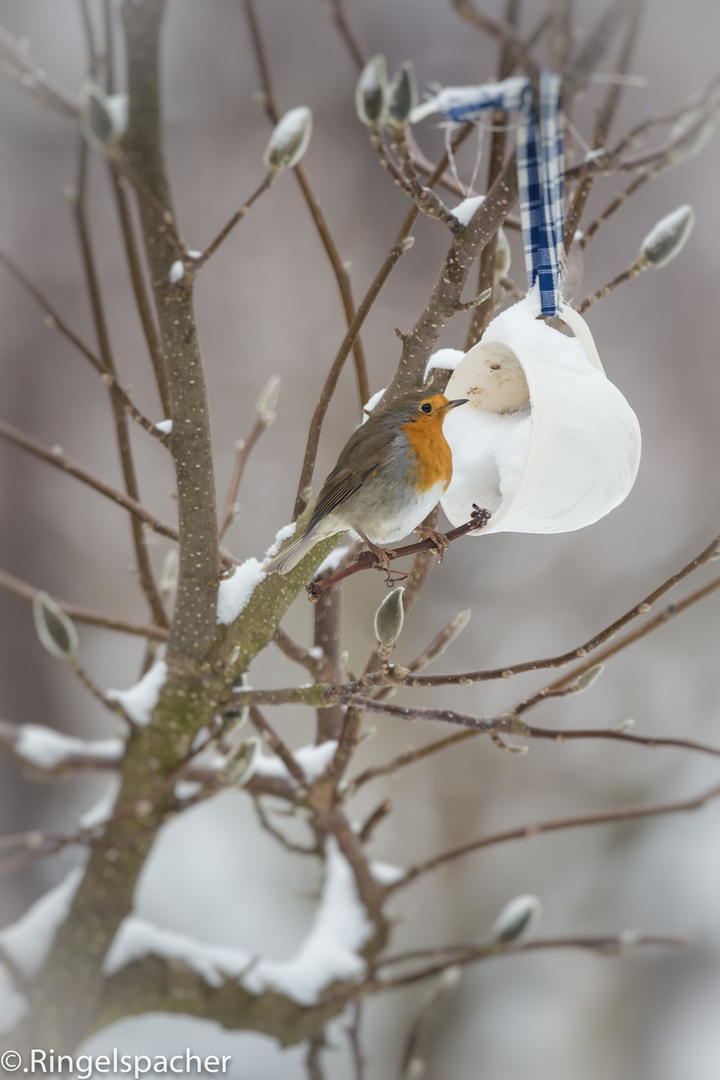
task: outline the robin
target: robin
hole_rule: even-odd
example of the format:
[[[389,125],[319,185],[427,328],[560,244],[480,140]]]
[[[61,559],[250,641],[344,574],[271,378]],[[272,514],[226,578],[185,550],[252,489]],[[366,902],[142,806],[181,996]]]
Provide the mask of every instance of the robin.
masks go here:
[[[289,573],[318,542],[337,533],[355,530],[386,569],[389,565],[385,547],[415,530],[433,537],[440,551],[446,544],[445,538],[433,530],[419,529],[420,524],[441,499],[452,478],[452,455],[443,432],[443,421],[449,410],[466,403],[467,399],[448,400],[443,394],[427,395],[427,391],[418,391],[400,397],[370,415],[368,421],[354,432],[339,455],[338,462],[323,484],[316,506],[304,532],[262,567],[267,572]]]

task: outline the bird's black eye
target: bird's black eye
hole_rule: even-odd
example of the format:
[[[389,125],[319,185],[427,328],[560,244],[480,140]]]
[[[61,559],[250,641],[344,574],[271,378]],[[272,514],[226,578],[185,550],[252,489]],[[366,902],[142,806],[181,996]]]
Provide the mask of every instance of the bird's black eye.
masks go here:
[[[420,405],[420,410],[429,415],[432,411],[432,404],[429,402],[425,402]]]

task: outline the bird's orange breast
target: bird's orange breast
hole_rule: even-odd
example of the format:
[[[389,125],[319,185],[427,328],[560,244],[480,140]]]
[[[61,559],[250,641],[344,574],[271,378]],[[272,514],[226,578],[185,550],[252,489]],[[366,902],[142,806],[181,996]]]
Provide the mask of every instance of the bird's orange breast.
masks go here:
[[[442,422],[434,417],[429,417],[404,424],[402,428],[408,439],[411,451],[407,479],[408,484],[414,486],[419,493],[423,493],[439,483],[443,483],[446,488],[449,484],[452,476],[452,458],[451,451],[442,431]]]

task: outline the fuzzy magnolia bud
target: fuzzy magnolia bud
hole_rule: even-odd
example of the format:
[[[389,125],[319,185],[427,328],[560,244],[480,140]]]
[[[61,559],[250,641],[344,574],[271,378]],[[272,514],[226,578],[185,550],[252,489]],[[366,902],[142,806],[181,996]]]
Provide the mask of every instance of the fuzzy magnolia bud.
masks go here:
[[[78,652],[78,638],[73,622],[48,594],[42,591],[36,594],[33,601],[33,612],[37,634],[41,643],[52,656],[65,662],[73,662]]]
[[[694,209],[686,204],[665,217],[652,229],[643,242],[641,249],[641,254],[648,263],[655,267],[662,267],[671,261],[683,248],[693,228],[695,217]]]
[[[176,549],[173,548],[168,551],[165,557],[162,567],[159,584],[160,591],[162,596],[167,599],[173,594],[177,586],[179,575],[179,557]]]
[[[357,84],[355,97],[357,114],[361,122],[368,126],[376,125],[383,120],[385,112],[387,81],[386,63],[384,55],[378,54],[370,59],[363,69]]]
[[[497,237],[497,241],[495,271],[495,280],[498,281],[502,278],[506,277],[509,272],[511,264],[511,252],[509,243],[504,230],[500,227]]]
[[[404,587],[400,586],[389,593],[382,602],[376,613],[374,623],[376,637],[381,647],[388,650],[393,646],[400,634],[404,620],[404,614],[402,598]]]
[[[492,943],[505,946],[512,945],[517,945],[528,939],[538,924],[541,914],[541,902],[535,895],[522,895],[511,900],[501,911],[493,927],[491,938]]]
[[[107,95],[100,86],[91,81],[86,81],[80,92],[80,125],[83,136],[91,147],[105,157],[112,158],[119,154],[119,144],[127,125],[127,115],[128,99],[126,94]]]
[[[567,688],[568,692],[573,693],[577,693],[582,692],[590,688],[602,673],[604,669],[604,665],[600,663],[595,665],[581,675],[572,683]]]
[[[456,965],[454,965],[445,969],[439,979],[438,989],[443,993],[447,993],[455,989],[461,980],[463,973],[462,968]]]
[[[469,623],[471,616],[471,608],[465,608],[460,611],[450,623],[448,629],[452,634],[453,638],[459,635]]]
[[[691,158],[700,153],[712,136],[716,125],[715,113],[717,108],[712,108],[711,102],[703,106],[689,110],[677,120],[668,132],[668,140],[680,160]],[[715,96],[715,107],[717,103],[717,92]]]
[[[254,774],[260,747],[260,739],[253,737],[241,742],[225,765],[223,771],[229,782],[236,786],[245,786],[252,778]]]
[[[405,61],[397,70],[388,86],[386,99],[389,125],[402,128],[406,125],[410,114],[417,104],[417,94],[416,83],[413,65],[410,61]]]
[[[276,409],[281,383],[281,377],[278,375],[272,375],[262,390],[256,406],[256,410],[260,417],[267,427],[271,426],[274,422],[276,418]]]
[[[312,132],[313,112],[306,106],[299,106],[288,111],[275,126],[263,156],[263,160],[270,173],[276,174],[286,169],[294,167],[302,158],[308,146]]]

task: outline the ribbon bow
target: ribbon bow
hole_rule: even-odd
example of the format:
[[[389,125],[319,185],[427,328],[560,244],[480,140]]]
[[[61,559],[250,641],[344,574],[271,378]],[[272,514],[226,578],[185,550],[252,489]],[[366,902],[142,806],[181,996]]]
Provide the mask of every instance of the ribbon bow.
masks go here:
[[[538,284],[543,316],[558,315],[562,304],[560,281],[564,266],[563,179],[564,168],[562,115],[560,108],[561,76],[543,69],[539,79],[539,115],[536,109],[530,80],[526,77],[512,77],[498,83],[469,87],[447,87],[414,111],[410,119],[414,122],[432,113],[439,113],[447,120],[462,122],[478,119],[484,110],[520,111],[516,142],[518,185],[526,267],[529,289]]]

